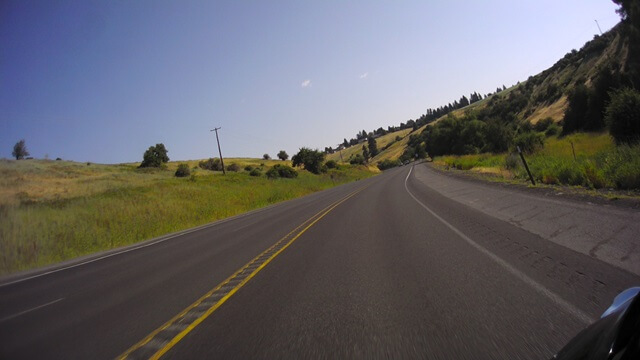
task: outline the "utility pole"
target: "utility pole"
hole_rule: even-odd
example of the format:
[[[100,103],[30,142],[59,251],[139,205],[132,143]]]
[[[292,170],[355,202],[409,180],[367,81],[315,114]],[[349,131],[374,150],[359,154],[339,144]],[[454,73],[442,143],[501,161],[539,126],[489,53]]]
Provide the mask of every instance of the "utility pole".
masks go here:
[[[596,23],[601,35],[603,34],[601,29],[597,20],[594,20]]]
[[[216,135],[216,137],[219,153],[222,167],[223,175],[226,175],[223,159],[221,152],[220,144],[218,136],[218,130],[222,128],[220,127],[216,128],[215,128],[212,130],[209,131],[215,131]]]

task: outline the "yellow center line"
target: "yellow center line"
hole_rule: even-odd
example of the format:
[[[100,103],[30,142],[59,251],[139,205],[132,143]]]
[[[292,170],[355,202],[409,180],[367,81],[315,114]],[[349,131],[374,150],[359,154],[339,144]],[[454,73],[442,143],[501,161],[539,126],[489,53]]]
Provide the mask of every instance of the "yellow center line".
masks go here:
[[[160,333],[183,318],[187,314],[206,300],[253,264],[257,262],[261,264],[247,276],[224,295],[221,299],[216,302],[201,315],[175,336],[150,357],[152,359],[158,359],[168,351],[197,326],[214,312],[269,263],[296,240],[304,233],[321,219],[338,206],[364,189],[366,186],[355,191],[326,207],[302,223],[266,250],[261,253],[222,282],[160,327],[152,332],[142,340],[134,345],[117,358],[120,359],[125,359],[134,352],[143,347],[156,337]],[[264,256],[276,248],[296,232],[298,233],[277,251],[263,261],[258,259]]]

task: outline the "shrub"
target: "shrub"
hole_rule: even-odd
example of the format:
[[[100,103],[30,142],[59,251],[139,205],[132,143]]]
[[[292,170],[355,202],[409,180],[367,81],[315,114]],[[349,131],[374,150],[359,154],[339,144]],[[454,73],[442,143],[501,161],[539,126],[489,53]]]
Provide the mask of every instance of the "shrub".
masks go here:
[[[544,135],[539,133],[531,132],[525,132],[525,133],[518,134],[514,140],[514,146],[519,146],[522,152],[530,154],[544,146]]]
[[[317,150],[313,150],[304,147],[299,150],[299,152],[292,157],[292,165],[297,166],[302,165],[304,169],[311,172],[318,175],[321,171],[322,163],[324,160],[325,154]]]
[[[278,165],[275,165],[266,172],[266,176],[270,178],[276,178],[280,177],[285,178],[293,178],[297,177],[298,173],[292,168],[288,166],[284,165],[276,164]]]
[[[204,160],[199,162],[198,166],[203,169],[205,170],[216,171],[222,171],[222,166],[221,162],[219,158],[209,158],[208,160]]]
[[[227,168],[227,170],[234,172],[236,172],[240,170],[240,166],[236,163],[231,163]]]
[[[176,177],[186,177],[190,175],[190,169],[188,165],[189,164],[181,163],[183,164],[179,164],[175,174]]]
[[[160,143],[154,146],[150,146],[145,152],[143,156],[143,160],[139,168],[152,167],[161,167],[165,163],[169,161],[168,152],[164,145]]]
[[[552,124],[548,127],[547,128],[545,132],[545,136],[549,137],[551,136],[558,135],[562,130],[560,126],[554,123],[555,124]]]
[[[401,141],[402,139],[403,138],[399,135],[398,134],[395,138],[395,141]]]
[[[594,167],[592,163],[587,163],[584,168],[586,177],[590,186],[596,189],[605,188],[607,184],[602,170]]]
[[[505,161],[505,167],[509,170],[514,170],[520,167],[521,160],[519,157],[516,153],[511,153],[506,156]]]
[[[542,132],[544,132],[554,123],[552,118],[551,117],[547,117],[538,121],[533,127],[535,131]]]
[[[248,165],[244,167],[244,170],[249,172],[253,170],[254,168],[252,167],[254,166]]]
[[[581,171],[582,169],[578,165],[574,163],[570,163],[562,162],[557,170],[557,178],[560,183],[568,185],[586,185],[586,181],[585,174]]]
[[[338,167],[338,165],[336,161],[332,160],[328,160],[325,164],[325,166],[329,169],[334,169]]]
[[[399,159],[396,160],[386,159],[377,164],[377,166],[381,171],[401,165],[401,163]]]
[[[634,89],[625,88],[611,93],[611,100],[605,111],[605,121],[609,127],[611,133],[617,144],[631,144],[640,141],[640,93]]]
[[[614,177],[614,181],[617,188],[622,189],[636,189],[640,188],[640,167],[637,161],[634,163],[625,163],[620,166],[617,172]]]
[[[261,176],[262,173],[259,168],[253,168],[249,173],[250,176],[257,177]]]
[[[355,165],[363,165],[365,164],[365,160],[362,154],[357,154],[350,159],[350,164]]]

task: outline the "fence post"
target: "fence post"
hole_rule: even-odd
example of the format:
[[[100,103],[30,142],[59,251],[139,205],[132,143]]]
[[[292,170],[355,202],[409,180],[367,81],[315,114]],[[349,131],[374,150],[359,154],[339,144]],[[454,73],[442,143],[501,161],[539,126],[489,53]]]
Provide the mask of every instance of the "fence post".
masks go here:
[[[519,146],[517,146],[517,149],[521,159],[529,176],[531,182],[534,186],[536,185],[532,175],[530,171],[527,163],[521,150]]]

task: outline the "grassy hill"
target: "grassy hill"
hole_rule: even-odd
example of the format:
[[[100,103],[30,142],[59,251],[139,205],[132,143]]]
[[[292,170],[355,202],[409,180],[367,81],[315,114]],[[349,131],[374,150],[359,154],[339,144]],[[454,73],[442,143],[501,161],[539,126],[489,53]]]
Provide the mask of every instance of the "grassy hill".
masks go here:
[[[321,175],[314,175],[302,170],[295,179],[268,179],[263,175],[255,178],[242,169],[247,165],[264,169],[283,162],[274,160],[246,159],[225,159],[225,165],[240,164],[240,171],[223,173],[196,168],[199,161],[180,161],[168,163],[166,169],[138,169],[138,163],[111,165],[44,160],[0,160],[0,258],[0,274],[36,267],[99,251],[117,247],[200,225],[348,182],[375,175],[365,167],[345,165]],[[176,178],[174,173],[179,163],[187,163],[191,169],[192,177]]]
[[[372,163],[376,163],[384,159],[395,156],[399,157],[404,149],[408,140],[407,135],[412,132],[412,129],[404,129],[383,135],[376,139],[377,145],[381,153],[372,159]],[[327,154],[326,159],[335,161],[348,163],[352,157],[358,154],[362,154],[362,146],[367,144],[366,140],[365,142],[347,148],[341,151],[337,151],[332,154]]]
[[[620,24],[608,32],[589,41],[579,50],[572,50],[550,68],[511,87],[490,95],[465,107],[452,109],[445,107],[437,110],[446,114],[435,118],[422,115],[416,122],[421,128],[413,133],[408,129],[390,133],[378,139],[378,148],[383,151],[371,161],[374,164],[385,159],[397,159],[410,147],[429,147],[426,138],[422,133],[426,127],[431,127],[449,117],[460,118],[464,121],[479,120],[487,124],[494,122],[507,129],[502,136],[510,138],[499,146],[481,148],[470,146],[464,153],[499,151],[506,151],[508,146],[512,146],[511,137],[534,125],[542,121],[560,123],[564,116],[569,103],[568,98],[577,86],[583,86],[605,93],[609,86],[618,80],[615,75],[626,72],[631,63],[629,57],[629,38]],[[362,152],[362,144],[343,150],[343,159],[348,162],[349,156]],[[339,160],[339,155],[333,154],[328,157]],[[401,141],[394,141],[397,135],[402,137]],[[595,100],[606,101],[606,96]],[[384,146],[393,143],[388,147]]]

